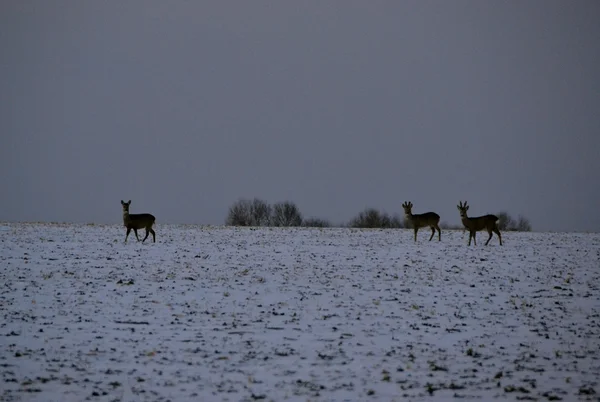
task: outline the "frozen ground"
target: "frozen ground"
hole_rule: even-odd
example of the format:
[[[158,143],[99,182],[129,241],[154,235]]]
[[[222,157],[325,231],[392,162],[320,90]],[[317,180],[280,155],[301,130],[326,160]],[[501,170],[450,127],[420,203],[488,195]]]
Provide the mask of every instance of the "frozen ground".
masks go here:
[[[488,247],[483,246],[486,237],[480,232],[478,246],[469,248],[462,232],[443,232],[442,242],[428,242],[426,230],[415,245],[409,230],[296,229],[259,229],[156,225],[157,243],[123,243],[125,229],[119,226],[20,224],[0,224],[0,399],[6,401],[286,401],[446,400],[459,397],[474,400],[600,400],[600,234],[505,233],[503,248],[494,237]]]

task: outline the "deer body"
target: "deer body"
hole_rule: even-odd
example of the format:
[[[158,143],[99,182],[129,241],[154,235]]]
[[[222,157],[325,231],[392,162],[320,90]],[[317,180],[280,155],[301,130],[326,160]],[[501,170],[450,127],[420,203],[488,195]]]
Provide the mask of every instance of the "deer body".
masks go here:
[[[466,212],[469,208],[465,200],[464,205],[461,201],[457,207],[460,213],[462,223],[469,232],[469,241],[468,245],[470,246],[472,238],[476,246],[476,232],[484,230],[488,231],[489,237],[485,244],[487,246],[494,233],[496,233],[499,239],[500,245],[502,245],[502,239],[497,225],[498,217],[492,214],[476,217],[468,217]]]
[[[410,222],[414,229],[414,241],[417,242],[417,233],[419,228],[426,227],[430,227],[432,231],[429,241],[431,241],[434,235],[436,230],[438,231],[438,240],[441,241],[441,231],[439,227],[440,216],[433,212],[429,212],[421,214],[412,214],[412,209],[413,205],[412,202],[405,202],[402,206],[405,212],[405,218]]]
[[[147,239],[150,233],[152,234],[153,238],[153,242],[155,242],[155,233],[152,227],[155,222],[155,217],[151,214],[147,213],[137,214],[129,214],[129,207],[131,203],[130,199],[126,204],[122,199],[121,201],[123,212],[123,219],[124,225],[127,229],[125,241],[126,242],[129,235],[133,228],[135,234],[138,241],[140,241],[137,230],[140,229],[146,229],[146,235],[142,241],[143,242]]]

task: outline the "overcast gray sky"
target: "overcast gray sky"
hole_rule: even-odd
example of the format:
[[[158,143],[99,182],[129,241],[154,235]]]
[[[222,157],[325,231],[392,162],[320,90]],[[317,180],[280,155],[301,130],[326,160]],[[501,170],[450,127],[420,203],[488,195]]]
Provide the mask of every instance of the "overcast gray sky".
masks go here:
[[[0,221],[121,222],[120,199],[132,200],[131,212],[152,212],[160,223],[223,223],[229,206],[239,198],[260,198],[272,203],[285,200],[295,201],[305,216],[326,218],[337,223],[346,222],[367,206],[391,213],[402,213],[401,202],[411,199],[415,213],[436,211],[446,223],[459,223],[458,200],[468,200],[472,216],[503,211],[528,217],[536,231],[598,231],[600,227],[600,2],[596,0],[430,1],[296,1],[90,1],[2,0],[0,12]]]

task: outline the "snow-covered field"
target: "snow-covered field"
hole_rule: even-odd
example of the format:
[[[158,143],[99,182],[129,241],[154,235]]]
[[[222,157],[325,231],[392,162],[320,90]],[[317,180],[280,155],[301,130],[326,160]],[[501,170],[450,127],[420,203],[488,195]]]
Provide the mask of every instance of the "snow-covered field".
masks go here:
[[[133,235],[124,245],[125,229],[119,225],[0,224],[0,399],[6,401],[287,401],[447,400],[456,397],[477,400],[600,400],[600,234],[504,233],[502,248],[495,237],[486,248],[486,233],[478,233],[478,247],[467,247],[468,233],[443,231],[441,241],[428,242],[429,231],[422,231],[416,245],[409,230],[242,228],[156,225],[157,243],[138,243]]]

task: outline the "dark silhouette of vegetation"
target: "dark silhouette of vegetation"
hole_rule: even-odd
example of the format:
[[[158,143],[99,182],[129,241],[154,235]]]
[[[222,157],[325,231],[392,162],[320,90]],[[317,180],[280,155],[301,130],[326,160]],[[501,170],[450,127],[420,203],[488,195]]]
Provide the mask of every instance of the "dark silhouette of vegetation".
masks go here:
[[[280,226],[287,227],[296,226],[325,228],[334,226],[327,219],[314,218],[304,219],[297,205],[290,201],[278,202],[272,206],[265,201],[258,198],[251,199],[240,199],[230,206],[225,223],[231,226]],[[346,224],[334,225],[338,227],[365,228],[382,228],[386,229],[405,228],[411,228],[410,224],[397,214],[391,215],[373,208],[366,208]],[[528,219],[520,215],[515,219],[506,212],[500,212],[497,216],[499,217],[498,226],[501,231],[531,231],[532,227]],[[448,230],[464,230],[463,225],[450,224],[443,222],[439,224],[441,229]]]
[[[226,225],[235,226],[300,226],[304,223],[298,207],[292,202],[287,201],[278,203],[272,206],[263,200],[255,198],[253,200],[241,199],[235,202],[229,209],[226,221]]]
[[[291,202],[288,201],[275,204],[272,209],[272,213],[270,222],[272,226],[301,226],[303,221],[302,216],[297,206]]]
[[[532,229],[531,225],[528,219],[520,215],[516,220],[506,212],[501,212],[497,215],[499,219],[498,224],[499,229],[505,231],[531,231]]]
[[[226,225],[233,226],[251,226],[252,220],[250,215],[251,205],[250,200],[240,199],[233,204],[229,209],[226,221]]]
[[[269,204],[257,198],[253,200],[241,199],[236,202],[230,207],[226,221],[226,225],[237,226],[269,226],[271,217],[271,208]]]
[[[255,198],[252,203],[252,215],[254,222],[253,226],[268,226],[270,225],[272,209],[270,205],[264,201],[257,198]]]
[[[498,224],[498,228],[503,231],[507,231],[509,227],[513,227],[514,225],[512,217],[506,212],[501,212],[497,214],[498,219],[499,217]]]
[[[354,228],[401,228],[405,226],[403,220],[397,215],[391,216],[387,213],[381,212],[374,208],[367,208],[349,222],[348,226]]]

